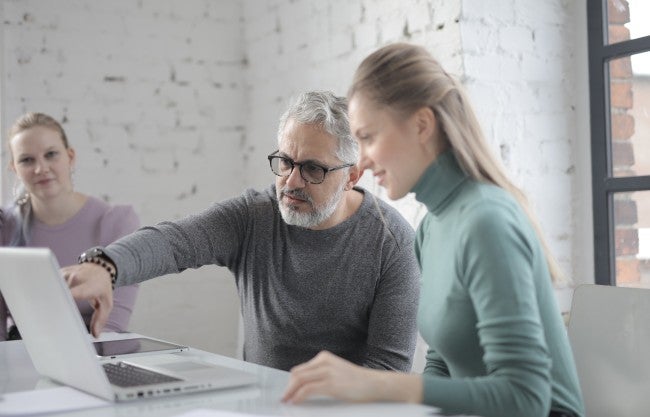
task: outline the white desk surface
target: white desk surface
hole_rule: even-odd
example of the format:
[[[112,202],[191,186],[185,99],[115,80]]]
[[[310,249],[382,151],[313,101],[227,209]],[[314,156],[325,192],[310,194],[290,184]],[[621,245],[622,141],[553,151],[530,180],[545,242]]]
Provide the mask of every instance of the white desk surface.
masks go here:
[[[198,356],[203,360],[255,373],[258,378],[257,384],[247,387],[213,391],[205,393],[180,395],[171,397],[140,400],[127,403],[118,403],[103,407],[49,414],[59,416],[110,417],[151,416],[161,417],[168,416],[178,416],[196,409],[209,409],[250,414],[254,415],[306,417],[344,416],[367,417],[396,416],[404,417],[417,416],[437,417],[435,409],[421,405],[388,403],[358,404],[344,403],[327,399],[314,400],[298,405],[283,404],[280,400],[286,386],[289,373],[192,348],[184,354]],[[0,417],[2,414],[2,394],[45,389],[59,386],[58,384],[37,374],[21,341],[0,342]]]

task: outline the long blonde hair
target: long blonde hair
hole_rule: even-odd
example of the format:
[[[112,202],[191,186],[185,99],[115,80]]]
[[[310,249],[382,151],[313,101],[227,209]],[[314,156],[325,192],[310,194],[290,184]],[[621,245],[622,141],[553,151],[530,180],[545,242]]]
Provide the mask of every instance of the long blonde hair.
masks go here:
[[[490,183],[504,189],[514,196],[530,220],[542,245],[553,282],[558,283],[567,282],[565,277],[551,252],[525,195],[508,177],[501,163],[493,154],[485,139],[477,119],[462,86],[459,82],[449,75],[424,47],[404,43],[395,43],[383,47],[366,57],[355,72],[352,84],[348,92],[348,97],[352,98],[355,94],[360,93],[377,104],[388,107],[404,116],[409,116],[422,107],[428,107],[433,110],[442,139],[447,141],[460,165],[467,175],[478,181]]]

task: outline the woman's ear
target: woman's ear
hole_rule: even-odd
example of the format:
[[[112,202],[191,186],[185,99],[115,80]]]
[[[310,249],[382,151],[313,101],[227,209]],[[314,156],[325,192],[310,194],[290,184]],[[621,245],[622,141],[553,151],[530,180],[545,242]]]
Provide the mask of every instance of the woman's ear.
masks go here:
[[[70,160],[71,169],[73,171],[76,160],[76,153],[74,149],[70,147],[66,149],[66,150]]]
[[[416,111],[414,115],[417,128],[417,131],[420,142],[424,144],[430,142],[434,135],[436,131],[436,127],[437,121],[432,109],[429,107],[422,107]]]

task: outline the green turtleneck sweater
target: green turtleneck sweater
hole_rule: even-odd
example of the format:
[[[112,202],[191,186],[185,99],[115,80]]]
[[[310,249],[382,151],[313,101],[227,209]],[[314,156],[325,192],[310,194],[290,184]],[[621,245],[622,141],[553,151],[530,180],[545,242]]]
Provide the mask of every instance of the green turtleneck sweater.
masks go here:
[[[543,250],[536,234],[527,217],[514,198],[502,188],[470,179],[461,169],[451,151],[446,151],[428,168],[413,189],[418,200],[426,205],[428,212],[417,230],[416,251],[422,271],[422,284],[418,316],[418,328],[429,347],[423,378],[425,403],[442,408],[443,412],[491,417],[521,416],[526,417],[545,417],[552,410],[575,416],[584,416],[584,409],[571,348],[556,300]]]

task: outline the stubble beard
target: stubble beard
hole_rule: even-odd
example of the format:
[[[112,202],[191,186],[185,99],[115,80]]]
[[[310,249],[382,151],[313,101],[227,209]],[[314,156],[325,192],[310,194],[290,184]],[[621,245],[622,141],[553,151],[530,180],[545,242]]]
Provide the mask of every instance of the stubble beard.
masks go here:
[[[287,224],[307,228],[313,228],[323,223],[332,216],[343,196],[345,189],[345,183],[342,183],[329,199],[319,206],[315,205],[312,198],[308,193],[301,189],[290,190],[286,186],[276,190],[280,210],[282,218]],[[294,196],[305,201],[310,206],[311,210],[304,212],[298,211],[296,207],[285,203],[283,199],[283,195]]]

